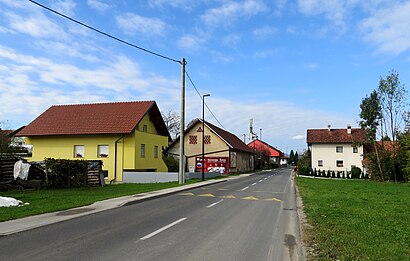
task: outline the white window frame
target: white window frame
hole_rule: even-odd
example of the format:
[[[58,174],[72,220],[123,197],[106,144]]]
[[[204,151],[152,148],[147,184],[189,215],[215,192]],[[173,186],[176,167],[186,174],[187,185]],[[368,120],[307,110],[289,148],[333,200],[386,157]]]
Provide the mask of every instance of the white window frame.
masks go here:
[[[159,149],[158,146],[155,145],[154,148],[154,158],[158,158],[158,153],[159,155],[158,150]]]
[[[109,156],[109,145],[97,145],[97,157],[100,158],[108,158]]]
[[[358,148],[359,147],[355,146],[353,148],[353,153],[358,153]]]
[[[323,160],[318,160],[318,167],[323,167]]]
[[[336,153],[343,153],[343,146],[336,146]]]
[[[145,144],[141,144],[140,155],[141,158],[145,158],[146,154],[145,151],[146,153],[145,148],[146,148]]]
[[[84,158],[85,156],[85,149],[84,145],[74,145],[73,150],[73,157],[76,158]]]
[[[342,167],[344,166],[344,161],[342,160],[336,160],[336,167]],[[341,165],[339,166],[338,163],[341,162]]]

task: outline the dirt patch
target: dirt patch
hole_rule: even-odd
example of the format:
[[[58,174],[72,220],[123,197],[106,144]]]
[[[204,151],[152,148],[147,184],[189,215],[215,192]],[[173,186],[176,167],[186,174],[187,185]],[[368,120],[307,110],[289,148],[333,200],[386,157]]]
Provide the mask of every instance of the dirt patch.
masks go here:
[[[308,223],[307,218],[304,212],[304,207],[302,199],[299,193],[298,187],[297,186],[295,182],[296,194],[296,203],[299,220],[300,226],[301,231],[299,232],[301,233],[302,245],[303,256],[304,256],[306,260],[310,261],[317,260],[317,250],[314,235],[314,227]]]

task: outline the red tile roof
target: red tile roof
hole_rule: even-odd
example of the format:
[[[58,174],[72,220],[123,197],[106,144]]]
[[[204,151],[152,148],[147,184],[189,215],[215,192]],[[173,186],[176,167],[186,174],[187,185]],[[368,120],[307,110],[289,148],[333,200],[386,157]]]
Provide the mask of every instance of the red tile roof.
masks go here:
[[[253,150],[251,149],[235,135],[220,128],[206,121],[205,120],[205,125],[206,125],[218,135],[234,149],[240,150],[246,152],[253,153]],[[202,120],[199,121],[202,122]]]
[[[318,143],[344,143],[363,142],[363,143],[368,141],[364,130],[357,128],[351,128],[351,134],[347,134],[347,129],[330,129],[332,130],[324,129],[307,129],[307,144]]]
[[[93,104],[63,105],[52,106],[19,132],[16,136],[33,136],[56,135],[89,134],[124,134],[131,133],[142,118],[147,113],[153,114],[153,118],[159,118],[161,115],[155,101],[135,101],[133,102],[99,103]],[[156,127],[162,135],[169,136],[169,134],[163,122],[155,123]]]
[[[263,141],[257,139],[252,141],[247,145],[247,146],[253,150],[254,149],[259,152],[264,151],[269,151],[269,156],[272,157],[280,157],[284,155],[285,154],[276,148]]]

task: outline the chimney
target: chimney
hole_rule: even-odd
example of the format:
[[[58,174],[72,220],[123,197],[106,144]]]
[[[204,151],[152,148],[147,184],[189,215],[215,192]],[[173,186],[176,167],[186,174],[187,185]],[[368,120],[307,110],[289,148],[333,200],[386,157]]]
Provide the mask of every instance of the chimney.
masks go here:
[[[331,131],[331,125],[326,126],[328,127],[328,131]]]
[[[348,125],[347,128],[347,134],[351,134],[351,125]]]

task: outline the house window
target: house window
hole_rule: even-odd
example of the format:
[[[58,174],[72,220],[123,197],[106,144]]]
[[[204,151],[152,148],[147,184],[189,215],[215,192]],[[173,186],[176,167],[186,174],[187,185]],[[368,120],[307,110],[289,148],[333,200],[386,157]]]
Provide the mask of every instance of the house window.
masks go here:
[[[98,145],[97,149],[97,153],[99,158],[107,158],[109,155],[109,146],[107,145]]]
[[[323,160],[318,160],[318,165],[319,167],[323,167]]]
[[[358,153],[358,148],[357,147],[353,147],[353,153]]]
[[[337,160],[336,162],[336,166],[339,167],[343,167],[343,160]]]
[[[343,146],[336,146],[336,152],[339,153],[343,153]]]
[[[158,158],[158,146],[154,146],[154,158]]]
[[[141,144],[141,151],[140,152],[141,158],[145,158],[145,144]]]
[[[147,132],[147,128],[148,130],[147,126],[148,125],[143,125],[143,132]]]
[[[73,153],[74,158],[84,158],[84,145],[74,145],[74,155]]]
[[[189,135],[189,144],[197,144],[197,135]]]
[[[211,136],[209,135],[205,135],[204,138],[204,144],[211,144]]]

